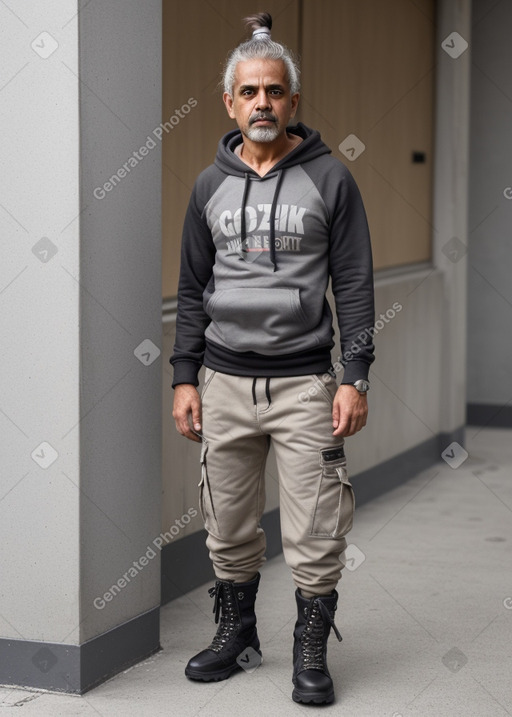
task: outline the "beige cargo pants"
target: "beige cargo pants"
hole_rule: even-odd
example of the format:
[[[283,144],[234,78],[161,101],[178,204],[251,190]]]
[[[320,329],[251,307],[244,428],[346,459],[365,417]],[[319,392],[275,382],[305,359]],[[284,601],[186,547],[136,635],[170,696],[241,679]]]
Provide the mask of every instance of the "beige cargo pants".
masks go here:
[[[335,379],[328,374],[292,377],[258,378],[233,376],[207,369],[202,393],[203,437],[199,491],[200,507],[208,536],[206,542],[217,578],[242,582],[252,579],[265,560],[266,539],[260,523],[265,503],[265,467],[267,454],[272,441],[278,466],[281,527],[284,556],[297,587],[309,593],[327,594],[337,586],[343,566],[339,558],[346,546],[345,536],[352,526],[355,503],[353,489],[348,479],[342,438],[332,436],[332,403],[337,387]]]

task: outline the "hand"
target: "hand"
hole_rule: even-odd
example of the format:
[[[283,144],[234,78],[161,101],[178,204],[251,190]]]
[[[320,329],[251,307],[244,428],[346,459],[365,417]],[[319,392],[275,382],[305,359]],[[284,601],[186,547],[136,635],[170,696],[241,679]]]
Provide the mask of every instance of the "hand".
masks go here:
[[[175,420],[177,431],[182,435],[193,441],[201,442],[201,438],[194,431],[201,432],[201,400],[198,392],[194,385],[188,384],[178,384],[174,390],[173,416]]]
[[[366,394],[360,394],[355,387],[349,384],[340,385],[334,398],[332,414],[334,431],[332,435],[339,436],[349,436],[353,435],[363,428],[366,424],[368,409]]]

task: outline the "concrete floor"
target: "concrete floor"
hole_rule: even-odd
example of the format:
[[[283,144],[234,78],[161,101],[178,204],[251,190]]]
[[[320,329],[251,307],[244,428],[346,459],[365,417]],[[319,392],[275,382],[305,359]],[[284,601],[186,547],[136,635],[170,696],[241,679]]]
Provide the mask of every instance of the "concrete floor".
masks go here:
[[[341,714],[353,717],[498,717],[512,714],[512,431],[467,428],[468,459],[456,469],[442,461],[405,484],[357,510],[354,528],[349,535],[349,560],[338,589],[341,597],[336,621],[344,640],[339,644],[332,635],[329,642],[329,665],[335,681],[337,700],[331,707],[297,706],[291,699],[291,655],[294,603],[292,580],[281,556],[265,564],[257,602],[259,631],[264,663],[252,672],[239,672],[224,682],[206,684],[190,682],[182,674],[189,656],[207,645],[214,633],[212,607],[206,585],[162,608],[162,651],[81,697],[0,688],[0,717],[7,715],[90,715],[148,717],[167,715],[211,717],[238,714],[248,717],[264,715]],[[457,456],[457,447],[446,455],[453,462]]]

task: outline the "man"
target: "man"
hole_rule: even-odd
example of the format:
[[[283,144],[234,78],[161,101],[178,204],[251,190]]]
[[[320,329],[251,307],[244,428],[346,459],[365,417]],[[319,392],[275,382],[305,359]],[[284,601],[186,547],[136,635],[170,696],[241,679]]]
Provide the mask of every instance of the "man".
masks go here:
[[[358,189],[344,164],[333,158],[317,132],[302,125],[288,126],[296,111],[299,99],[298,67],[287,49],[270,39],[271,17],[265,12],[247,19],[254,36],[231,53],[224,72],[224,104],[239,128],[222,137],[214,164],[200,174],[192,193],[183,232],[176,339],[173,356],[175,398],[173,413],[178,431],[191,440],[202,441],[200,503],[217,580],[211,591],[218,630],[210,646],[189,661],[185,673],[191,680],[223,680],[241,667],[240,656],[261,655],[254,609],[266,539],[260,525],[265,496],[265,460],[272,441],[279,471],[281,524],[284,555],[295,581],[298,615],[294,631],[293,699],[298,702],[331,703],[335,696],[326,661],[326,645],[331,626],[341,641],[334,622],[345,537],[353,521],[354,493],[347,475],[343,440],[366,426],[368,371],[374,358],[372,340],[374,318],[372,260],[366,217]],[[325,296],[330,275],[341,336],[344,376],[338,389],[330,355],[333,343],[332,314]],[[201,399],[197,391],[199,369],[204,364],[206,371]]]

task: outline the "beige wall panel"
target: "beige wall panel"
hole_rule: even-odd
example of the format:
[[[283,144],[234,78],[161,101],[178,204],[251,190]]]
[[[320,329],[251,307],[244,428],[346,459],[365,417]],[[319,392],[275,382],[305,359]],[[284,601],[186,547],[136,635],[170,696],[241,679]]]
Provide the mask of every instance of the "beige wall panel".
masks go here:
[[[427,260],[431,255],[431,207],[434,58],[434,1],[388,0],[303,0],[302,67],[302,104],[301,117],[305,123],[317,128],[336,156],[346,163],[360,187],[368,213],[374,249],[376,269]],[[352,162],[338,150],[338,146],[349,134],[355,134],[367,148]],[[412,164],[412,151],[425,152],[426,164]]]
[[[241,18],[261,9],[253,0],[217,0],[210,2],[203,0],[163,0],[163,109],[162,122],[167,121],[190,98],[197,100],[197,105],[167,133],[163,135],[163,157],[162,178],[163,184],[162,239],[163,262],[162,289],[164,298],[176,295],[179,270],[179,251],[183,220],[193,184],[200,171],[213,161],[220,136],[237,126],[227,115],[222,100],[222,91],[218,86],[224,62],[228,53],[247,37]],[[299,0],[266,0],[263,8],[273,15],[275,37],[297,52],[298,46]]]

